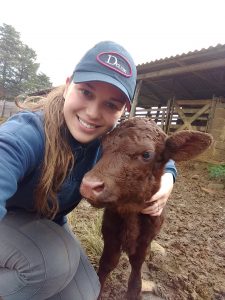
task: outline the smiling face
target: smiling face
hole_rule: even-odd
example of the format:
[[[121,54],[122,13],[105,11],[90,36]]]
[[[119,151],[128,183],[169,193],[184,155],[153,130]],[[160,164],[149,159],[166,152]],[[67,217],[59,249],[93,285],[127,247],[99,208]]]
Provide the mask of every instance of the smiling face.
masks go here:
[[[95,81],[76,84],[67,80],[66,88],[64,94],[65,101],[63,110],[66,123],[71,134],[75,139],[81,143],[87,143],[103,135],[114,127],[118,120],[122,115],[125,109],[125,96],[119,89],[112,85],[107,83]]]

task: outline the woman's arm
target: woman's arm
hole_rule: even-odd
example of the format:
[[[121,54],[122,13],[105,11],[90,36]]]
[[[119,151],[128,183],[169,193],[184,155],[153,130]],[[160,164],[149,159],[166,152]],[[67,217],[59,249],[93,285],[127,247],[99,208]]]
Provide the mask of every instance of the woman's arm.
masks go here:
[[[18,188],[18,184],[37,164],[40,159],[40,155],[42,155],[44,146],[43,130],[43,126],[39,117],[32,113],[25,113],[20,112],[11,118],[0,126],[0,219],[2,219],[6,213],[6,201],[14,195]]]

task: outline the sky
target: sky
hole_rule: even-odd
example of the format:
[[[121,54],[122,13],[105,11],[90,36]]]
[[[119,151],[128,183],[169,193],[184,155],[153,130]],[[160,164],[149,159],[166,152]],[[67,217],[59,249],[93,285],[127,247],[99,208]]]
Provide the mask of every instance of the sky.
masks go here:
[[[136,65],[164,58],[225,43],[225,0],[219,0],[137,0],[57,0],[34,1],[30,0],[8,0],[2,2],[0,8],[0,24],[5,23],[14,27],[20,34],[21,40],[35,51],[37,55],[37,61],[40,65],[39,72],[43,72],[49,76],[54,86],[64,84],[67,77],[71,75],[74,68],[86,51],[97,43],[104,40],[111,40],[121,44],[132,54]]]

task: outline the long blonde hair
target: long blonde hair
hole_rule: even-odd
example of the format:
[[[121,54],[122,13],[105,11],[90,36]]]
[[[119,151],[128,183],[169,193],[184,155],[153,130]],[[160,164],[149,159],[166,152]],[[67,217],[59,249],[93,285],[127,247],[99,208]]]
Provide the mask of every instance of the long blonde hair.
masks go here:
[[[23,109],[28,109],[32,111],[43,110],[44,116],[45,147],[44,157],[41,168],[41,174],[40,179],[35,191],[35,209],[40,215],[48,218],[53,219],[57,213],[59,206],[57,196],[57,194],[64,180],[74,166],[74,157],[68,140],[69,132],[65,122],[63,111],[64,99],[63,95],[65,86],[54,89],[46,98],[39,98],[37,102],[33,101],[34,97],[28,98],[23,104],[17,103],[18,106]]]

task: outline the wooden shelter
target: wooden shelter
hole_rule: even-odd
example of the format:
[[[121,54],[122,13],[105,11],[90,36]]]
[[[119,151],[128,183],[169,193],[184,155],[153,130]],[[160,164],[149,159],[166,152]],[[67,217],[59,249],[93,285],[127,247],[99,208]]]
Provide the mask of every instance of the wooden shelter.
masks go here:
[[[130,117],[136,115],[142,116],[146,115],[151,117],[162,127],[165,132],[169,134],[173,132],[186,129],[197,130],[211,133],[215,140],[214,146],[206,154],[204,159],[219,162],[225,162],[225,45],[218,45],[214,47],[209,48],[155,61],[137,66],[138,78],[133,105],[130,113]]]

